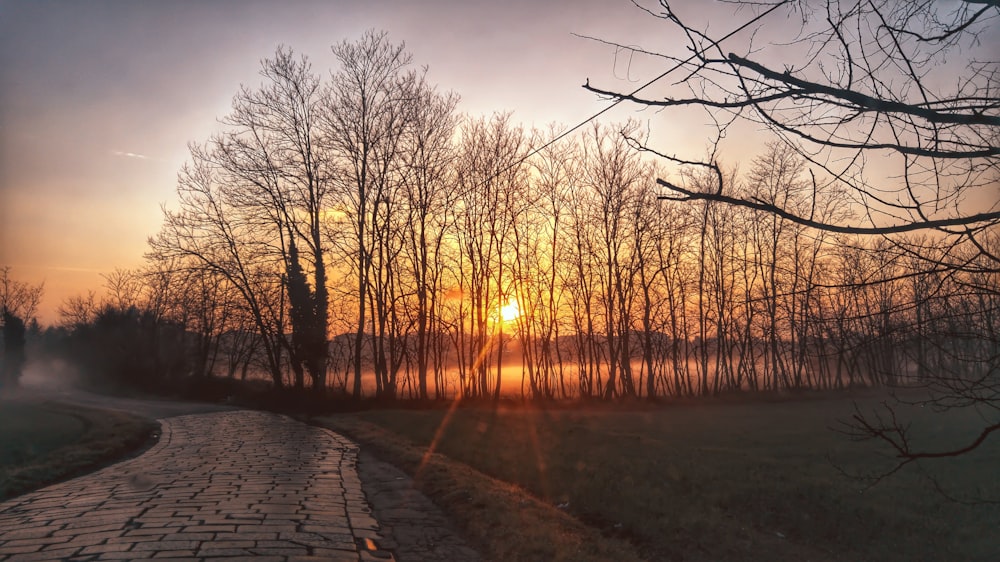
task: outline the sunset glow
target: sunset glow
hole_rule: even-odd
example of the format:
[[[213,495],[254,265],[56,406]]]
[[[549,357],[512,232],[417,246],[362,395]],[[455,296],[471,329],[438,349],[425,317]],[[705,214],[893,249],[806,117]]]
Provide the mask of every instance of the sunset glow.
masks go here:
[[[512,297],[507,304],[501,307],[499,311],[500,320],[506,323],[515,321],[521,314],[520,308],[516,299]]]

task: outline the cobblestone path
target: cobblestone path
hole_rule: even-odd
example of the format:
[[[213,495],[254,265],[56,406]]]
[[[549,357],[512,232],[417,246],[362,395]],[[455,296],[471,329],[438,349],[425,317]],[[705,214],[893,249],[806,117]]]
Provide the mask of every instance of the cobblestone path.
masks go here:
[[[364,561],[393,560],[393,554],[380,546],[379,523],[372,517],[356,471],[357,446],[340,435],[271,413],[236,411],[182,416],[161,420],[162,434],[158,443],[141,456],[88,475],[49,487],[0,504],[0,561],[20,560],[217,559]]]

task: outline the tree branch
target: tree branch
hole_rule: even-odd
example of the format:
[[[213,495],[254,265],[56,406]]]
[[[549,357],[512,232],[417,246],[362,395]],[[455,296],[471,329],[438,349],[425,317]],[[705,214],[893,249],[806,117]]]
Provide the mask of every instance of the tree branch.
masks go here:
[[[780,73],[772,70],[760,64],[730,52],[728,59],[734,64],[754,71],[766,78],[799,88],[802,92],[829,96],[849,102],[862,109],[872,111],[906,114],[921,118],[931,123],[973,125],[1000,126],[1000,116],[992,116],[979,113],[965,114],[935,111],[930,109],[900,102],[875,98],[859,92],[811,82],[795,77],[788,71]]]
[[[1000,211],[984,213],[962,217],[934,220],[920,221],[885,227],[842,226],[803,218],[775,205],[758,201],[752,201],[717,193],[705,193],[692,191],[658,178],[658,184],[682,195],[681,197],[660,196],[659,199],[683,201],[694,201],[705,200],[719,202],[753,209],[777,215],[792,222],[824,231],[847,234],[872,235],[884,235],[955,226],[965,226],[992,221],[1000,221]]]
[[[731,109],[753,106],[758,103],[768,102],[795,96],[801,91],[787,91],[757,98],[750,98],[742,100],[726,101],[722,102],[697,98],[688,98],[680,99],[666,98],[662,100],[655,100],[640,98],[634,95],[605,90],[592,86],[588,82],[581,86],[590,92],[620,101],[628,101],[644,105],[658,107],[665,107],[689,105],[697,105],[707,107]]]

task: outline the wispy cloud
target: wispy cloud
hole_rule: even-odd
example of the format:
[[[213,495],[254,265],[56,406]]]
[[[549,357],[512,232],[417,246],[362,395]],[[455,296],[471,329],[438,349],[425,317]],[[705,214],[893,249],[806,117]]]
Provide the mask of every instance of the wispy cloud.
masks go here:
[[[54,271],[68,272],[85,273],[104,273],[104,270],[92,268],[80,267],[58,266],[43,266],[43,269]]]
[[[22,263],[16,263],[12,264],[5,264],[17,271],[29,270],[38,271],[74,272],[79,273],[92,273],[99,274],[104,273],[107,271],[102,269],[83,267],[62,266],[42,264]]]
[[[149,159],[149,157],[145,155],[137,153],[130,152],[124,151],[115,150],[111,151],[114,156],[133,158],[144,160]]]

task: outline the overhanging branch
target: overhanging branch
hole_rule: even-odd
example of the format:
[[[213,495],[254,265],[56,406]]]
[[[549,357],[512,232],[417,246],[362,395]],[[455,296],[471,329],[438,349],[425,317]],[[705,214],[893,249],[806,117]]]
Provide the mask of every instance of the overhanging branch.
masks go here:
[[[1000,221],[1000,211],[984,213],[962,217],[912,222],[904,224],[884,227],[843,226],[821,222],[799,216],[773,204],[743,199],[719,193],[708,193],[692,191],[658,178],[656,183],[680,194],[680,197],[660,196],[659,199],[670,200],[689,201],[708,200],[753,209],[777,215],[792,222],[820,230],[845,234],[874,235],[895,234],[923,230],[959,226],[968,226],[991,221]]]
[[[739,66],[750,69],[768,79],[798,88],[801,92],[823,95],[846,101],[864,110],[891,113],[906,114],[918,117],[932,123],[948,124],[1000,126],[1000,117],[976,113],[959,113],[943,112],[900,102],[876,98],[856,91],[810,82],[794,76],[789,72],[777,72],[749,59],[730,53],[728,57],[729,61]]]
[[[721,101],[698,98],[683,98],[679,99],[667,98],[660,100],[641,98],[635,95],[601,89],[590,85],[589,80],[581,87],[593,93],[611,98],[617,101],[628,101],[642,105],[657,107],[664,107],[694,105],[716,108],[729,109],[735,109],[752,106],[759,103],[763,103],[791,97],[803,93],[795,90],[786,91],[759,97]]]

